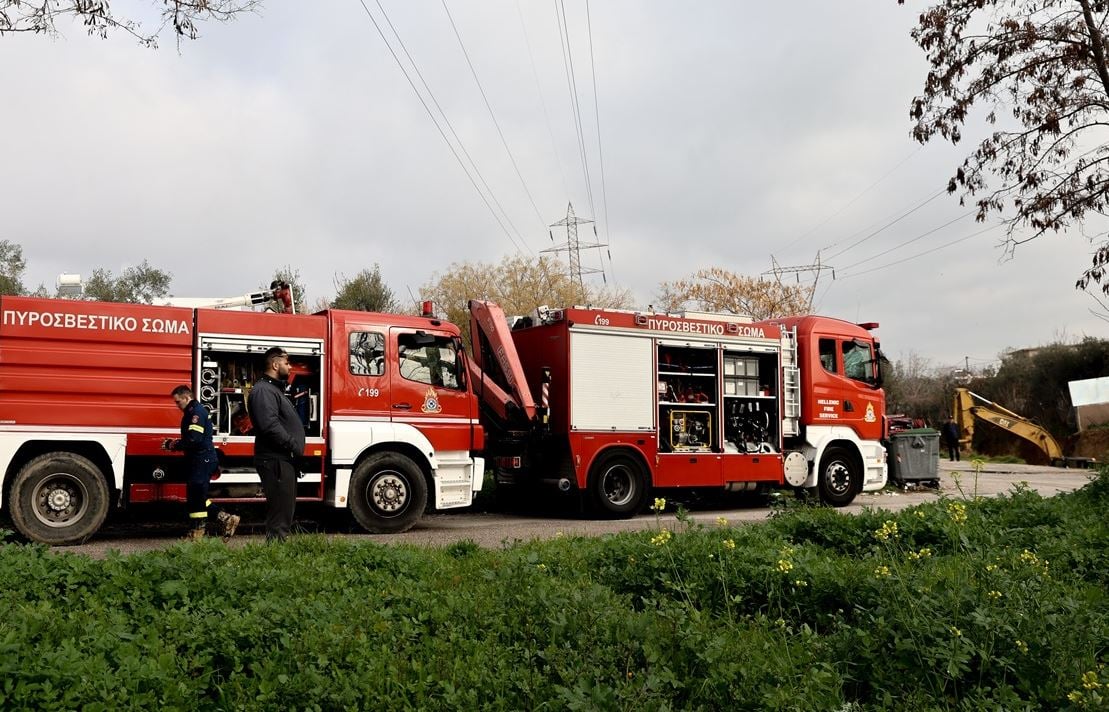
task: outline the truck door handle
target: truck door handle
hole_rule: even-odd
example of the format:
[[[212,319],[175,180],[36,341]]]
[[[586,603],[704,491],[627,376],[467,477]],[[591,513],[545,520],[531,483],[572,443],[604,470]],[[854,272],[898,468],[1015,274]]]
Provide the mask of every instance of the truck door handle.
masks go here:
[[[392,404],[392,408],[397,409],[406,410],[410,410],[412,406],[409,403],[405,402],[403,403],[396,403]]]
[[[852,412],[855,410],[851,401],[844,401],[844,408],[845,412]]]

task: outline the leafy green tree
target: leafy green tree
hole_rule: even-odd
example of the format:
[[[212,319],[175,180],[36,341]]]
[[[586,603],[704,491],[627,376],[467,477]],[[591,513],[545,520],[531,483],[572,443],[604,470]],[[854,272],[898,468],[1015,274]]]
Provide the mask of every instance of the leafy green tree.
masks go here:
[[[167,296],[172,279],[171,273],[152,267],[146,259],[140,265],[124,269],[120,276],[114,277],[110,271],[102,268],[96,268],[84,286],[84,297],[91,300],[151,304],[154,300]]]
[[[396,312],[398,307],[393,291],[386,285],[380,273],[379,265],[375,263],[372,269],[363,269],[351,279],[341,274],[336,276],[335,284],[337,292],[335,297],[330,303],[330,308],[375,312]]]
[[[26,265],[21,246],[6,240],[0,240],[0,295],[21,295],[25,293],[25,289],[22,280]]]
[[[1010,254],[1019,244],[1049,233],[1063,232],[1109,210],[1109,148],[1104,141],[1104,127],[1109,120],[1109,66],[1106,59],[1109,6],[1104,0],[941,0],[922,12],[912,35],[930,64],[921,95],[912,100],[910,115],[915,122],[913,137],[922,143],[938,137],[958,144],[966,124],[982,116],[992,130],[955,172],[948,185],[949,192],[962,191],[962,200],[974,199],[979,222],[996,215],[1007,224],[1006,247]],[[1103,241],[1076,286],[1083,289],[1096,282],[1108,294],[1109,241]]]
[[[158,39],[164,29],[171,26],[178,43],[183,39],[198,39],[199,25],[210,21],[222,22],[230,20],[243,13],[256,11],[261,6],[261,0],[149,0],[149,4],[157,10],[162,19],[155,30],[145,29],[137,19],[113,11],[108,0],[79,0],[75,2],[58,0],[0,0],[0,34],[19,33],[58,35],[57,23],[65,18],[79,21],[90,34],[105,38],[114,33],[128,34],[145,46],[156,47]]]

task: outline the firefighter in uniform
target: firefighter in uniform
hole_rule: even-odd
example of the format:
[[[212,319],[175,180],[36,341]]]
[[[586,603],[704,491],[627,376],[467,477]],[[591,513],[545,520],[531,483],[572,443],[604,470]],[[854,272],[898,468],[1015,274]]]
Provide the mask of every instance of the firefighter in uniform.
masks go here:
[[[173,390],[171,395],[178,408],[183,411],[180,439],[168,439],[163,442],[163,449],[185,452],[187,472],[186,499],[189,519],[192,525],[186,537],[187,541],[201,540],[206,534],[209,513],[217,519],[225,542],[233,536],[240,520],[239,516],[230,514],[212,503],[208,496],[211,476],[218,468],[218,456],[213,444],[213,430],[207,409],[196,400],[190,387],[182,384]]]

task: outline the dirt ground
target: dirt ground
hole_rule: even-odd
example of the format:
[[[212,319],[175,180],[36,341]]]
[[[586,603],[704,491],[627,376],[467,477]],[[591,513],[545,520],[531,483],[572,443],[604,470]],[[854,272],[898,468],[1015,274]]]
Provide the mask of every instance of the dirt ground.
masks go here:
[[[1109,428],[1100,427],[1095,429],[1083,431],[1073,438],[1073,448],[1072,455],[1076,457],[1089,457],[1094,458],[1101,462],[1109,462]]]

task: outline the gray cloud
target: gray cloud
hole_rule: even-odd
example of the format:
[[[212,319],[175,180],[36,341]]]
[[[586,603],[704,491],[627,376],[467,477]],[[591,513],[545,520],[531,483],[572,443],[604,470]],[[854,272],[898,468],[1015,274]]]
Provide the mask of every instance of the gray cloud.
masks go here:
[[[923,79],[924,60],[907,34],[920,9],[885,3],[605,2],[591,5],[608,215],[604,224],[584,3],[567,3],[593,189],[591,212],[572,122],[554,10],[548,3],[449,3],[456,24],[539,211],[537,217],[496,133],[439,2],[383,3],[419,68],[530,251],[550,246],[545,225],[562,218],[569,200],[612,241],[614,278],[648,304],[660,282],[712,264],[751,274],[769,269],[771,253],[788,266],[831,256],[898,211],[918,204],[941,187],[971,145],[916,147],[909,137],[908,104]],[[332,1],[313,4],[269,3],[263,15],[205,29],[201,41],[151,52],[120,38],[89,39],[74,25],[63,39],[7,36],[0,41],[0,63],[9,69],[0,128],[7,141],[0,179],[5,218],[2,237],[24,244],[31,282],[52,284],[56,273],[150,262],[174,272],[173,292],[183,296],[238,294],[264,283],[277,265],[299,268],[312,298],[331,295],[333,276],[377,263],[402,298],[457,260],[496,261],[514,249],[445,145],[358,3]],[[891,228],[831,260],[838,272],[821,276],[819,309],[838,318],[881,322],[883,343],[894,357],[913,351],[943,365],[995,358],[1002,349],[1103,332],[1104,323],[1089,313],[1094,302],[1071,286],[1088,261],[1090,246],[1081,235],[1051,236],[1021,247],[1013,260],[999,263],[998,230],[892,267],[850,276],[950,242],[982,228],[968,219],[874,260],[862,261],[951,220],[966,209],[945,195]],[[517,7],[524,15],[539,88],[530,63]]]

